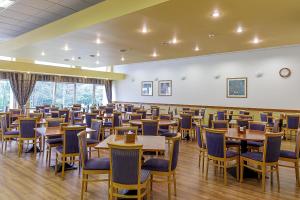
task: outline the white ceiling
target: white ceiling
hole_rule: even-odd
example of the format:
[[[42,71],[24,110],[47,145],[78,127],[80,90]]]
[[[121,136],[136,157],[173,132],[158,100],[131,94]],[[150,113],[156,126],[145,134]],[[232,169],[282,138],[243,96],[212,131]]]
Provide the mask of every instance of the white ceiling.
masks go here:
[[[16,0],[16,3],[6,9],[0,10],[0,41],[8,40],[22,34],[32,30],[49,23],[64,17],[103,1],[104,0]]]

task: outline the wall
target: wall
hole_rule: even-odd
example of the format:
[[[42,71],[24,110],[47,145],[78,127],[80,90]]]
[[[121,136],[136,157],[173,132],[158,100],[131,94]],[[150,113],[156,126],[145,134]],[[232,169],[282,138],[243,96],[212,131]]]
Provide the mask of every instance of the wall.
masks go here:
[[[235,107],[287,109],[300,109],[300,46],[289,46],[283,47],[253,50],[240,52],[219,54],[186,58],[140,63],[113,67],[115,72],[127,73],[126,80],[115,81],[113,88],[114,92],[113,98],[117,101],[157,103],[186,104],[217,106],[230,106]],[[226,77],[248,77],[248,98],[242,99],[226,98]],[[158,83],[155,78],[162,80],[173,80],[173,95],[169,97],[158,96]],[[154,81],[154,96],[141,96],[141,81]],[[290,78],[284,79],[279,76],[279,70],[284,67],[289,67],[293,73]],[[263,77],[257,77],[257,73],[262,73]],[[185,76],[187,80],[180,80]],[[219,79],[214,78],[219,75]]]

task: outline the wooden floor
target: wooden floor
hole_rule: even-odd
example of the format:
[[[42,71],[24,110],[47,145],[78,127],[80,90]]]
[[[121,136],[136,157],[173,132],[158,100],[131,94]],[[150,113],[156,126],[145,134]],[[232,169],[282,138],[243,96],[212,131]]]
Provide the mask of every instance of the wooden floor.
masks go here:
[[[209,169],[208,181],[205,180],[204,176],[198,166],[198,149],[195,142],[188,142],[182,141],[180,148],[180,155],[177,170],[177,196],[172,196],[172,199],[183,199],[187,200],[210,199],[235,200],[273,199],[271,200],[282,199],[287,200],[300,199],[300,187],[296,187],[295,180],[295,174],[293,169],[280,168],[280,174],[281,190],[279,194],[277,191],[276,180],[272,188],[270,185],[270,180],[268,179],[265,193],[261,193],[261,182],[255,179],[245,179],[244,183],[237,182],[234,178],[229,175],[228,187],[223,185],[222,173],[215,174],[212,168]],[[32,200],[53,199],[62,199],[71,200],[80,199],[80,177],[77,170],[70,171],[66,172],[66,176],[64,181],[59,177],[54,175],[54,171],[45,165],[45,155],[41,154],[34,158],[32,154],[23,154],[21,158],[17,158],[17,153],[16,144],[13,142],[8,148],[8,152],[6,156],[0,155],[0,200],[28,199]],[[85,199],[107,199],[107,187],[106,183],[91,183],[85,196]],[[167,185],[154,183],[151,198],[159,200],[167,199]],[[294,145],[289,142],[284,142],[282,146],[287,149],[288,148],[292,149]],[[54,164],[54,152],[52,158],[52,164]],[[102,155],[107,154],[101,151]]]

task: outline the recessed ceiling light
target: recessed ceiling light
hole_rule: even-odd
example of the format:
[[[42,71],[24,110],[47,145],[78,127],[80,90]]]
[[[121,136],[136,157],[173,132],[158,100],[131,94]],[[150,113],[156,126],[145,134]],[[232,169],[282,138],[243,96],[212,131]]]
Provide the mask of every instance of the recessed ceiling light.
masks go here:
[[[67,51],[71,50],[68,45],[69,44],[65,44],[65,47],[64,45],[63,50]]]
[[[73,62],[75,59],[74,55],[71,59]]]
[[[244,31],[242,26],[238,26],[236,30],[237,33],[242,33]]]
[[[7,8],[15,3],[15,1],[9,0],[0,0],[0,7],[3,8]]]
[[[177,44],[178,42],[177,38],[174,36],[170,42],[172,44]]]
[[[102,42],[100,38],[97,38],[96,40],[96,44],[101,44]]]
[[[98,51],[97,54],[96,54],[98,58],[100,55],[100,53]]]
[[[97,66],[99,64],[99,60],[97,60],[96,62]]]
[[[261,42],[261,41],[258,37],[254,37],[252,41],[250,41],[254,44],[257,44]]]
[[[41,53],[41,56],[45,56],[45,52],[43,50]]]
[[[196,45],[194,49],[194,51],[200,51],[200,49],[198,45]]]
[[[121,60],[122,62],[126,60],[125,59],[122,55]]]
[[[207,36],[210,38],[214,38],[215,36],[216,35],[212,33]]]
[[[148,29],[145,23],[142,28],[141,32],[144,34],[148,33],[149,30]]]
[[[220,13],[219,10],[215,9],[212,14],[213,19],[214,18],[216,18],[220,17]]]
[[[152,55],[152,57],[157,57],[158,56],[155,50]]]

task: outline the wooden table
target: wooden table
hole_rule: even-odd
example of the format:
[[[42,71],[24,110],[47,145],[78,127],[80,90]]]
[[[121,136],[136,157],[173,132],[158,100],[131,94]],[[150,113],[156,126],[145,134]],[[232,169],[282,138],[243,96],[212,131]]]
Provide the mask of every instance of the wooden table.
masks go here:
[[[192,116],[192,119],[195,120],[201,120],[202,118],[202,116],[196,115],[197,116]],[[181,116],[180,115],[177,115],[173,116],[174,118],[181,119]]]
[[[46,119],[42,118],[38,121],[37,122],[38,125],[45,124],[47,123]],[[16,120],[12,122],[13,127],[14,126],[18,126],[19,124],[19,120]]]
[[[175,120],[169,120],[161,119],[160,121],[159,119],[159,124],[157,125],[162,126],[166,126],[173,125],[177,123]],[[130,120],[129,122],[131,125],[140,126],[142,125],[142,120],[138,119],[136,120]],[[148,119],[143,119],[146,120]]]
[[[142,150],[145,151],[165,151],[165,137],[163,136],[142,136],[138,135],[136,140],[135,144],[141,144],[143,145]],[[112,135],[110,136],[101,142],[96,146],[94,147],[97,149],[108,149],[108,143],[117,144],[122,144],[122,145],[126,144],[124,139],[124,135]]]

